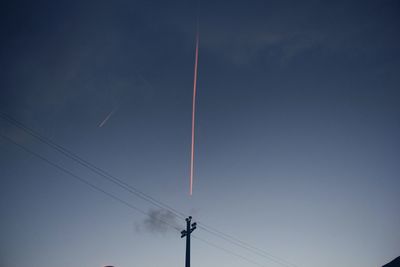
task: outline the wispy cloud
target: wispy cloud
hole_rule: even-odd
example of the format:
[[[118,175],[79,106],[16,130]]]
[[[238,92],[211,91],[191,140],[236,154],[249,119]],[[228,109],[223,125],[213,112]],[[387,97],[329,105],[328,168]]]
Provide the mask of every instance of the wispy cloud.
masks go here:
[[[223,57],[237,65],[244,65],[249,64],[261,58],[275,59],[282,63],[289,61],[298,55],[308,50],[321,45],[324,40],[323,35],[316,31],[304,31],[271,29],[267,25],[261,26],[237,28],[234,31],[216,27],[209,27],[205,30],[201,42],[202,47]]]
[[[140,224],[136,224],[136,231],[145,231],[153,233],[166,233],[170,231],[175,229],[179,229],[180,226],[177,221],[177,216],[171,212],[167,210],[161,209],[155,210],[157,209],[153,209],[148,212],[149,216],[146,217]]]

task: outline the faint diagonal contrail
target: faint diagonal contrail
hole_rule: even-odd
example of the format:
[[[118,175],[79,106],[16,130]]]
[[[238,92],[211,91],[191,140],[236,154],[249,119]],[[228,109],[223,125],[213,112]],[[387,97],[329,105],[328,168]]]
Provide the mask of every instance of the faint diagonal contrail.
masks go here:
[[[100,128],[106,124],[106,123],[115,112],[117,109],[118,108],[114,108],[105,118],[98,126]]]

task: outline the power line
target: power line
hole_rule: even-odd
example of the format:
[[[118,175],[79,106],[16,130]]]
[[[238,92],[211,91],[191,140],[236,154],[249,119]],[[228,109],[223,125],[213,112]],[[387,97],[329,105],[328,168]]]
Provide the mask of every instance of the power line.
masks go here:
[[[80,157],[71,151],[61,146],[49,139],[41,135],[35,131],[21,123],[7,114],[0,112],[0,116],[7,121],[35,138],[41,142],[53,148],[72,160],[85,167],[111,182],[123,188],[129,192],[146,201],[151,203],[159,208],[167,210],[175,214],[175,216],[182,218],[182,219],[186,217],[185,213],[180,212],[166,204],[163,203],[146,194],[138,189],[118,178],[112,175],[106,171],[100,168]]]
[[[204,239],[198,237],[194,235],[192,235],[192,237],[208,245],[223,251],[234,256],[242,259],[250,263],[261,267],[265,267],[265,265],[263,265],[246,257],[232,251],[222,247],[214,244]]]
[[[51,147],[82,166],[87,168],[109,181],[117,185],[138,197],[164,210],[166,210],[172,213],[179,218],[184,219],[187,215],[152,197],[133,186],[127,183],[113,175],[82,158],[71,151],[38,133],[32,129],[26,126],[7,114],[0,112],[0,116],[7,121],[38,140],[43,143]],[[297,267],[297,265],[291,263],[279,257],[273,255],[233,236],[225,233],[205,224],[198,222],[200,228],[228,242],[269,260],[286,267]]]
[[[216,235],[220,238],[226,241],[235,245],[267,259],[283,266],[290,267],[297,267],[297,266],[283,259],[273,255],[260,249],[232,236],[222,232],[216,229],[209,226],[204,225],[199,222],[199,228],[214,235]]]
[[[151,218],[159,221],[168,225],[179,232],[180,232],[180,229],[173,225],[163,220],[151,215],[150,214],[122,199],[118,197],[91,183],[85,179],[78,175],[72,172],[58,164],[51,161],[41,155],[26,147],[18,143],[4,134],[0,133],[0,136],[18,147],[28,153],[34,156],[50,165],[67,174],[71,176],[81,182],[87,185],[91,188],[106,195],[111,198],[140,213]]]
[[[85,167],[113,183],[121,187],[140,198],[162,209],[168,210],[176,216],[182,218],[186,216],[184,213],[180,212],[166,204],[159,201],[141,191],[120,179],[110,174],[104,170],[85,160],[69,150],[68,150],[36,132],[5,113],[0,112],[1,117],[35,138],[56,150],[72,160]],[[264,251],[228,234],[222,232],[208,225],[199,222],[200,226],[202,229],[219,237],[224,240],[265,258],[287,267],[295,267],[297,266],[282,259]]]
[[[5,135],[0,132],[0,136],[11,143],[19,147],[19,148],[32,155],[70,176],[85,184],[94,190],[104,194],[116,201],[121,203],[130,208],[142,214],[167,225],[180,233],[180,229],[164,220],[158,218],[149,214],[141,209],[118,197],[91,183],[87,181],[87,180],[63,167],[62,166],[51,161],[41,155],[26,147],[22,145]],[[247,261],[248,262],[261,267],[266,267],[246,257],[222,247],[215,244],[204,239],[200,238],[196,236],[192,236],[196,239],[210,246],[218,249]]]

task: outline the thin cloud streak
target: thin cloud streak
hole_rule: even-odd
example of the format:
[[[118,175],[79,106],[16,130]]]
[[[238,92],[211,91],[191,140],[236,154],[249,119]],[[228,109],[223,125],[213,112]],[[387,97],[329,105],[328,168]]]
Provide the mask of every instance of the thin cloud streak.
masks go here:
[[[99,128],[103,127],[115,112],[116,112],[117,108],[116,108],[112,110],[105,118],[98,126]]]

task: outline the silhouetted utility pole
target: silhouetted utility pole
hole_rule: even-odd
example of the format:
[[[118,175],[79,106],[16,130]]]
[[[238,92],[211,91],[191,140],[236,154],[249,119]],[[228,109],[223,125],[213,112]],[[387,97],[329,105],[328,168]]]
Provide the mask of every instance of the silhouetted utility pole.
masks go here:
[[[191,234],[196,228],[196,223],[192,223],[191,225],[191,221],[192,217],[190,216],[184,220],[186,220],[186,230],[181,231],[181,238],[185,237],[186,235],[186,254],[185,263],[185,267],[190,267],[190,238]]]

